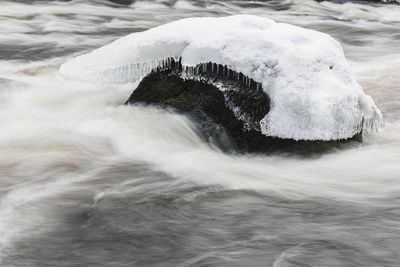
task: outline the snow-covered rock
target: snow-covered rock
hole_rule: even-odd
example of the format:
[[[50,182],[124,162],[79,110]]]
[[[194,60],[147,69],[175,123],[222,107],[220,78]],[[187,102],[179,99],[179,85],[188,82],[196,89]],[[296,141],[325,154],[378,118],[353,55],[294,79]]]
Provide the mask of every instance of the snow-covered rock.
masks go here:
[[[261,83],[264,91],[271,99],[271,110],[260,122],[262,133],[269,136],[299,140],[334,140],[350,138],[361,131],[367,132],[378,128],[382,123],[382,115],[370,96],[366,95],[351,73],[340,44],[328,35],[323,33],[273,21],[262,17],[246,15],[238,15],[220,18],[190,18],[177,21],[142,32],[131,34],[92,52],[72,59],[61,66],[60,73],[67,79],[105,83],[126,83],[138,80],[163,64],[168,57],[181,58],[183,66],[192,67],[202,63],[211,62],[228,66],[231,70],[242,73],[257,82]]]

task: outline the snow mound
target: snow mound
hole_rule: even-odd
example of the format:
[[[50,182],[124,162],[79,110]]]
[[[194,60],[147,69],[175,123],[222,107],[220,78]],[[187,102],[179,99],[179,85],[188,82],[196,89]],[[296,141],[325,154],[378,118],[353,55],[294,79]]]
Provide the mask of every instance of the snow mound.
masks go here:
[[[139,80],[158,67],[164,67],[167,58],[181,58],[183,67],[194,67],[200,64],[210,62],[225,65],[232,70],[245,75],[262,85],[264,91],[271,99],[271,110],[260,122],[262,133],[269,136],[299,140],[334,140],[350,138],[361,131],[368,132],[382,126],[382,115],[370,96],[366,95],[351,73],[340,44],[328,35],[323,33],[273,21],[262,17],[246,15],[239,15],[220,18],[189,18],[170,23],[142,32],[131,34],[90,53],[71,59],[60,67],[61,74],[65,79],[104,83],[126,83]]]

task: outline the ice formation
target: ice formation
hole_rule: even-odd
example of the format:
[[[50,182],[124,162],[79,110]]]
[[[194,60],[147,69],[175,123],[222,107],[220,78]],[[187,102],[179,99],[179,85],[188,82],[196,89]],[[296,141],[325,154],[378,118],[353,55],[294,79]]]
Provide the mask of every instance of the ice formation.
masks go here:
[[[351,73],[340,44],[328,35],[323,33],[273,21],[262,17],[246,15],[237,15],[220,18],[189,18],[170,23],[142,32],[131,34],[89,53],[72,59],[61,66],[60,72],[66,79],[105,83],[126,83],[138,80],[157,68],[168,68],[168,58],[180,58],[184,69],[193,74],[201,64],[211,62],[224,65],[231,70],[245,75],[262,86],[263,90],[271,99],[271,110],[260,122],[262,133],[269,136],[299,140],[334,140],[350,138],[361,131],[367,132],[377,129],[382,123],[382,115],[370,96],[366,95]]]

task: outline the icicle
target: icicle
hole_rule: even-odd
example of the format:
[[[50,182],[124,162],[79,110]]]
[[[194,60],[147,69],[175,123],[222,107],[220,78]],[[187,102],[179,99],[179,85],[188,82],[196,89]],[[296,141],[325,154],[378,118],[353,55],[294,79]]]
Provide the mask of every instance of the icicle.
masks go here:
[[[180,63],[179,59],[175,61],[175,71],[178,72],[179,72],[180,67]]]

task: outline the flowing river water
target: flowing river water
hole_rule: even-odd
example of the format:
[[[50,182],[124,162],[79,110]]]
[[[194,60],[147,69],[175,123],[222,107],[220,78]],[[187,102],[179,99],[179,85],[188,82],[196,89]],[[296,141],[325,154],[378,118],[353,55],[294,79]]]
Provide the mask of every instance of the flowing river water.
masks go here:
[[[400,5],[303,0],[241,1],[137,1],[128,5],[131,1],[6,1],[0,3],[0,266],[271,266],[275,267],[310,266],[400,266]],[[223,153],[200,139],[188,118],[151,107],[123,105],[136,85],[96,85],[64,81],[57,72],[60,65],[70,58],[101,46],[129,33],[140,31],[185,17],[206,16],[226,16],[233,14],[254,14],[328,33],[341,42],[354,74],[366,92],[371,95],[384,115],[386,124],[383,131],[365,136],[363,144],[351,143],[324,153],[306,156],[288,154],[256,155],[236,155]]]

